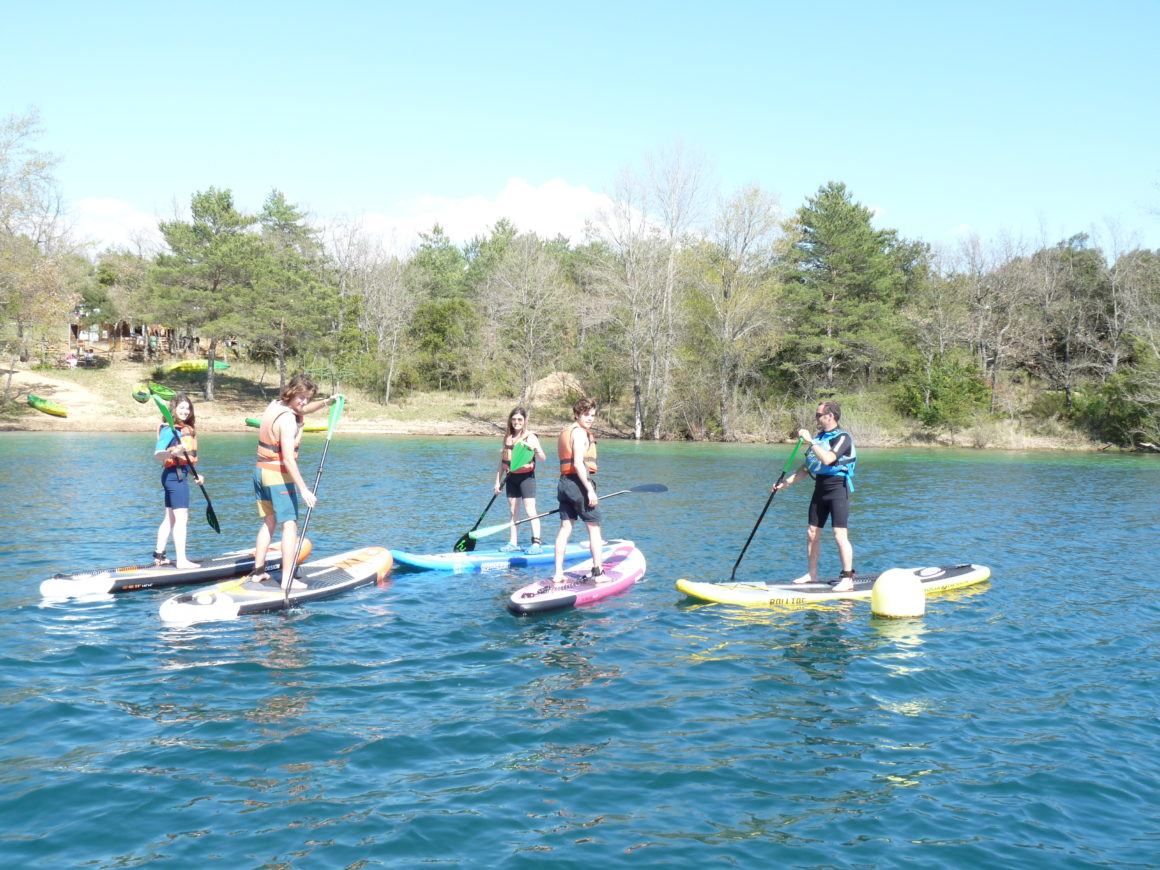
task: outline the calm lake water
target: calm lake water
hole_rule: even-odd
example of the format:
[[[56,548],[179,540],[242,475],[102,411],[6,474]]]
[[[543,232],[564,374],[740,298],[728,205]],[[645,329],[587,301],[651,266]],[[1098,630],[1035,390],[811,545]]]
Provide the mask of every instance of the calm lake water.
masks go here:
[[[394,573],[387,583],[297,611],[189,628],[165,627],[156,615],[166,592],[135,593],[104,601],[43,604],[37,584],[53,572],[147,559],[161,514],[158,475],[142,435],[1,434],[0,444],[0,854],[6,867],[555,867],[1018,868],[1155,867],[1160,865],[1160,692],[1156,679],[1160,461],[1155,457],[944,451],[862,450],[851,530],[859,570],[972,561],[992,567],[991,583],[931,599],[921,620],[877,620],[864,603],[795,611],[753,610],[691,603],[672,588],[676,578],[726,579],[788,454],[789,447],[602,443],[601,491],[659,481],[671,492],[622,496],[605,503],[606,533],[636,540],[650,562],[646,579],[624,595],[588,608],[517,619],[503,608],[508,593],[533,575]],[[427,552],[447,551],[487,504],[498,446],[493,440],[342,436],[332,441],[310,530],[317,556],[370,544]],[[203,466],[224,534],[212,534],[195,488],[190,553],[211,553],[251,545],[256,525],[248,483],[254,435],[204,437]],[[789,579],[803,572],[807,484],[777,496],[737,573],[739,579]],[[323,441],[306,436],[302,460],[312,481]],[[541,510],[555,507],[551,469],[540,472]],[[835,573],[838,559],[827,531],[822,568]]]

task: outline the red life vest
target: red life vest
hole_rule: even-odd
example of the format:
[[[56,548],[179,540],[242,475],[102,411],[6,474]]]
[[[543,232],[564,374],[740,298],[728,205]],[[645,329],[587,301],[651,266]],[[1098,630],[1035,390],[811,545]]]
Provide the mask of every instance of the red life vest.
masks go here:
[[[183,467],[191,464],[196,465],[198,460],[197,436],[194,427],[175,422],[174,428],[179,433],[180,441],[190,461],[187,462],[185,456],[176,456],[170,455],[164,460],[163,467]],[[160,424],[158,432],[159,437],[166,430],[170,429],[169,424]]]
[[[294,414],[291,410],[279,402],[274,400],[264,413],[260,423],[257,450],[257,467],[272,470],[284,474],[290,474],[283,458],[281,441],[274,433],[274,425],[283,414]],[[294,442],[294,458],[297,459],[303,424],[302,418],[296,416],[296,430]]]
[[[575,474],[576,468],[573,455],[573,434],[576,428],[581,428],[579,423],[574,423],[565,427],[559,436],[558,445],[558,450],[561,466],[561,475],[567,476]],[[588,474],[593,475],[597,472],[597,447],[595,435],[590,430],[585,430],[588,436],[589,442],[583,457],[583,462]]]

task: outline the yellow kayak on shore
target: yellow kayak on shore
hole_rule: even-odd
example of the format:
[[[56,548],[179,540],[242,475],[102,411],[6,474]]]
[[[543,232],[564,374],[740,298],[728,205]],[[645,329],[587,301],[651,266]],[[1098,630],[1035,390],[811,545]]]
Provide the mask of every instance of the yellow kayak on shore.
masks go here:
[[[164,371],[197,372],[205,372],[208,368],[208,360],[204,359],[186,360],[169,363],[164,366]],[[229,363],[222,360],[215,360],[214,366],[216,371],[224,370],[229,368]]]
[[[58,417],[64,418],[68,416],[67,410],[59,404],[50,400],[36,396],[30,393],[27,398],[28,404],[32,407],[46,414]]]

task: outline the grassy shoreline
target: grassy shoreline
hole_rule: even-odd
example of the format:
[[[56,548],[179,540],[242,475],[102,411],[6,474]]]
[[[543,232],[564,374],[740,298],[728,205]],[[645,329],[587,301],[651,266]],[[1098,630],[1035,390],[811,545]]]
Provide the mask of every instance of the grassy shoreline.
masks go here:
[[[253,363],[237,362],[215,377],[215,402],[203,402],[204,374],[169,373],[162,375],[151,365],[117,360],[102,368],[66,370],[0,366],[0,394],[7,388],[8,401],[0,407],[0,431],[149,431],[159,419],[152,405],[139,405],[130,397],[135,384],[152,379],[190,394],[195,403],[199,430],[206,432],[246,432],[245,418],[256,416],[277,393],[277,375]],[[1021,420],[985,418],[956,432],[933,432],[896,416],[874,397],[854,396],[842,400],[846,418],[861,447],[950,447],[1024,450],[1043,449],[1076,451],[1108,449],[1054,420],[1033,429]],[[385,406],[358,389],[341,388],[348,399],[342,427],[345,431],[378,434],[499,437],[516,398],[443,393],[416,393]],[[749,443],[783,443],[814,407],[809,403],[767,414],[763,420],[750,421],[750,431],[737,439]],[[542,434],[555,434],[571,419],[566,396],[537,398],[530,409],[531,425]],[[631,438],[630,408],[602,408],[596,431],[603,437]],[[29,392],[62,404],[69,412],[68,418],[50,417],[27,406]]]

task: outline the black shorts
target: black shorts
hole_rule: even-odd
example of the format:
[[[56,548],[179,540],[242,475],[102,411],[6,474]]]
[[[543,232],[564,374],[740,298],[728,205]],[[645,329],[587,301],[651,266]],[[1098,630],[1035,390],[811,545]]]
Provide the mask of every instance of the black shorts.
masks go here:
[[[809,507],[809,525],[822,528],[829,519],[833,528],[848,528],[849,512],[849,492],[843,477],[818,477]]]
[[[536,495],[536,481],[534,473],[523,473],[513,474],[509,473],[506,479],[505,488],[505,493],[508,498],[535,499]]]
[[[561,476],[558,483],[557,494],[561,519],[572,520],[580,519],[586,523],[598,524],[602,521],[598,503],[595,507],[589,507],[586,489],[581,483],[578,477],[572,476]]]

